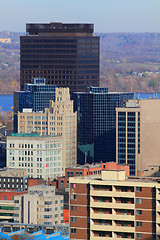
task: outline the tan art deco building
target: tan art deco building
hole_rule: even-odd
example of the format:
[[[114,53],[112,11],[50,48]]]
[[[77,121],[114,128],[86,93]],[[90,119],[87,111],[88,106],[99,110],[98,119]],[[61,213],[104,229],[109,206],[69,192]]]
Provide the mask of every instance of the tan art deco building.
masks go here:
[[[128,164],[130,167],[130,175],[137,175],[137,171],[147,169],[149,165],[160,165],[160,99],[148,99],[146,100],[131,100],[127,101],[125,107],[121,108],[116,108],[116,159],[117,163],[122,164]]]
[[[124,240],[130,239],[139,240],[137,239],[151,240],[159,239],[160,233],[160,185],[158,181],[154,180],[135,178],[133,177],[129,179],[125,178],[125,171],[109,170],[106,171],[102,171],[102,175],[100,178],[91,176],[81,177],[73,177],[69,179],[70,185],[70,239],[97,240],[107,240],[120,238]]]
[[[18,112],[18,133],[23,133],[36,132],[42,134],[40,135],[62,136],[62,165],[63,171],[67,167],[75,166],[77,161],[77,112],[73,112],[73,102],[74,101],[70,100],[69,88],[57,88],[56,91],[55,102],[50,100],[50,107],[45,109],[45,112],[30,112],[26,110],[22,113]]]

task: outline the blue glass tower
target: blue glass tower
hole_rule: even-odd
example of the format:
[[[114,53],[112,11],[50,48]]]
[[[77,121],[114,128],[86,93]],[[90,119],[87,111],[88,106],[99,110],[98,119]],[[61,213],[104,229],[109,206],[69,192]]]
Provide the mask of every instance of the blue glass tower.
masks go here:
[[[116,160],[116,113],[115,108],[118,107],[123,106],[123,102],[129,99],[134,99],[134,93],[112,93],[108,92],[108,88],[94,87],[89,87],[87,92],[80,92],[71,94],[74,101],[74,111],[77,111],[77,124],[78,156],[78,163],[84,163],[87,159],[87,162],[114,161]]]
[[[14,132],[17,132],[17,115],[18,111],[23,113],[23,109],[32,109],[32,111],[44,111],[45,108],[49,108],[49,101],[51,100],[55,101],[55,93],[57,86],[55,85],[46,85],[45,80],[45,78],[34,78],[34,84],[25,84],[25,89],[24,91],[20,91],[14,92]]]

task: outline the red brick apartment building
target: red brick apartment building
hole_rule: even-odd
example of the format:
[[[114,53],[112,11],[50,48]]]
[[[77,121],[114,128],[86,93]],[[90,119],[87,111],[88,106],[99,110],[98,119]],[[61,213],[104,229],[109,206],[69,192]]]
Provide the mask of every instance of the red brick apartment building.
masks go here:
[[[105,240],[121,238],[125,240],[128,239],[137,239],[150,240],[159,239],[160,233],[160,184],[158,181],[145,178],[125,178],[125,171],[109,170],[107,171],[102,171],[101,177],[88,176],[79,178],[70,178],[70,204],[69,208],[70,214],[70,239],[75,239]]]

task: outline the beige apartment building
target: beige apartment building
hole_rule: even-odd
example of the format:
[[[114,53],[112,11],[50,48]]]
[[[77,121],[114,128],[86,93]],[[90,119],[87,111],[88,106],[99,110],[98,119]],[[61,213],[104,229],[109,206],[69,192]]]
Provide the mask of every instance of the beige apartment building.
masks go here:
[[[29,134],[17,133],[7,137],[7,167],[17,170],[17,167],[27,171],[27,176],[33,178],[42,178],[46,179],[51,178],[55,178],[63,175],[62,168],[62,136],[42,136],[39,134]]]
[[[130,167],[130,175],[137,175],[137,171],[147,169],[149,165],[160,165],[160,104],[160,99],[150,99],[144,100],[128,100],[123,108],[116,108],[116,159],[117,163],[124,164],[128,164]]]
[[[76,165],[77,159],[77,112],[73,112],[73,102],[70,98],[69,88],[56,88],[55,102],[50,100],[50,107],[45,109],[45,112],[33,112],[29,110],[25,109],[23,113],[18,112],[18,133],[27,133],[34,132],[42,134],[40,135],[62,136],[62,164],[63,172],[66,167],[71,167]]]
[[[58,224],[62,224],[63,222],[63,196],[57,195],[55,195],[55,187],[53,186],[40,185],[36,186],[33,186],[28,188],[28,193],[14,197],[14,221],[15,223],[36,224],[42,224],[40,225],[46,224],[51,225]]]
[[[93,176],[73,177],[69,179],[70,187],[70,204],[69,208],[70,212],[70,239],[97,240],[105,240],[121,238],[125,240],[130,239],[139,240],[137,239],[150,240],[160,239],[160,184],[158,180],[136,178],[134,177],[130,178],[125,178],[125,170],[107,170],[102,172],[102,176],[98,178]]]

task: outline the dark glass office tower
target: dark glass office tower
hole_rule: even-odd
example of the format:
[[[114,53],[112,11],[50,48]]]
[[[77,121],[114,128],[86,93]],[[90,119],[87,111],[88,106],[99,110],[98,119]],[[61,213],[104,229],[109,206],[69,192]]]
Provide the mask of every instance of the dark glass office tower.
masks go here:
[[[46,109],[44,108],[49,108],[49,104],[50,100],[55,100],[55,95],[57,86],[55,85],[46,85],[45,80],[45,78],[34,78],[33,80],[33,84],[25,84],[25,89],[24,91],[20,91],[14,92],[14,132],[17,132],[18,128],[18,121],[17,117],[18,111],[22,113],[24,109],[30,109],[30,111],[35,111],[33,112],[39,111],[43,111]]]
[[[24,83],[32,83],[30,79],[46,77],[46,84],[56,85],[59,87],[69,87],[71,92],[82,91],[82,92],[86,91],[86,87],[91,85],[94,86],[99,86],[99,37],[93,36],[94,26],[93,24],[65,24],[53,22],[49,24],[26,24],[26,36],[20,36],[20,86],[21,90],[24,90]]]
[[[102,162],[116,161],[116,114],[115,107],[123,106],[123,102],[128,99],[134,99],[134,93],[110,93],[107,88],[90,87],[87,92],[81,92],[73,93],[72,97],[74,101],[74,111],[77,111],[77,122],[78,154],[78,163],[91,162],[97,162],[104,161]]]

